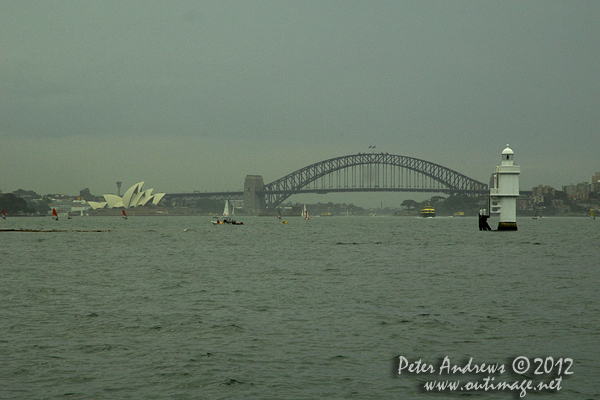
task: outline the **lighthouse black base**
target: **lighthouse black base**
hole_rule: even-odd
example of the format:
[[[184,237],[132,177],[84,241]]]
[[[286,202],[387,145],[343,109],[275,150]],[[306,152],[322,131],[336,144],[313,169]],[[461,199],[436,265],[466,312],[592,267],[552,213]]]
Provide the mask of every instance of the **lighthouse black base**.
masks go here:
[[[516,231],[518,230],[516,222],[499,222],[499,224],[497,230],[500,231]]]

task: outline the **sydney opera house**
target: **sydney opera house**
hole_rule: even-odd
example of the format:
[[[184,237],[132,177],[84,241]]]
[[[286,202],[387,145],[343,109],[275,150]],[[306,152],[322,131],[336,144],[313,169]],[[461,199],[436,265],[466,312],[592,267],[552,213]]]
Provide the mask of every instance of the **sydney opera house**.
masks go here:
[[[105,200],[104,202],[97,202],[89,201],[88,203],[92,208],[93,210],[106,209],[124,209],[135,208],[148,205],[157,205],[166,193],[158,193],[152,194],[153,189],[142,190],[144,182],[140,182],[128,188],[122,197],[111,194],[104,194],[103,196]]]

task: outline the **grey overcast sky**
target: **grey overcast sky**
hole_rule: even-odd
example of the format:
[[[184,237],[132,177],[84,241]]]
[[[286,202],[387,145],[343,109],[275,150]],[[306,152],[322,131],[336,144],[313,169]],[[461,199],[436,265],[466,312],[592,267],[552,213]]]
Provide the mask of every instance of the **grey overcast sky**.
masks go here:
[[[117,179],[127,187],[140,181],[160,192],[240,190],[246,174],[262,174],[266,183],[302,167],[329,158],[366,151],[375,144],[376,150],[429,160],[486,183],[508,142],[521,169],[521,188],[525,191],[538,184],[557,186],[586,181],[600,168],[600,1],[258,1],[111,1],[1,0],[0,9],[0,189],[5,193],[21,188],[46,193],[77,194],[86,187],[94,194],[115,193]]]

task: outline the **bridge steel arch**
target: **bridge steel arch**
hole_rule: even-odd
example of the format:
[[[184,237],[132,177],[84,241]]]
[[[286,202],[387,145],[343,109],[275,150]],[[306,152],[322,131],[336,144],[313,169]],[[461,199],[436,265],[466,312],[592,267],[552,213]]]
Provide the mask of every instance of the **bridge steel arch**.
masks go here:
[[[315,163],[300,169],[270,183],[264,185],[264,192],[267,209],[274,209],[293,194],[308,193],[315,193],[365,191],[388,191],[429,192],[483,194],[488,194],[488,185],[468,177],[444,166],[420,159],[404,156],[385,153],[359,153],[359,154],[337,157]]]

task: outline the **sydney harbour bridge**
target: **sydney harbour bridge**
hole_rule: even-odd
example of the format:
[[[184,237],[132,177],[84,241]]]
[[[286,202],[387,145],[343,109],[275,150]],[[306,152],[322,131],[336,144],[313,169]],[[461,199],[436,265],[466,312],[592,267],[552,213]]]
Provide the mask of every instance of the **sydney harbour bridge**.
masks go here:
[[[202,199],[223,200],[243,200],[245,211],[257,213],[275,209],[288,198],[295,194],[315,193],[320,194],[339,192],[434,192],[450,194],[467,194],[472,195],[488,193],[488,185],[468,177],[444,166],[420,159],[404,156],[385,153],[360,153],[325,160],[306,166],[265,185],[261,175],[246,175],[243,191],[176,193],[165,194],[165,199],[184,204]]]

